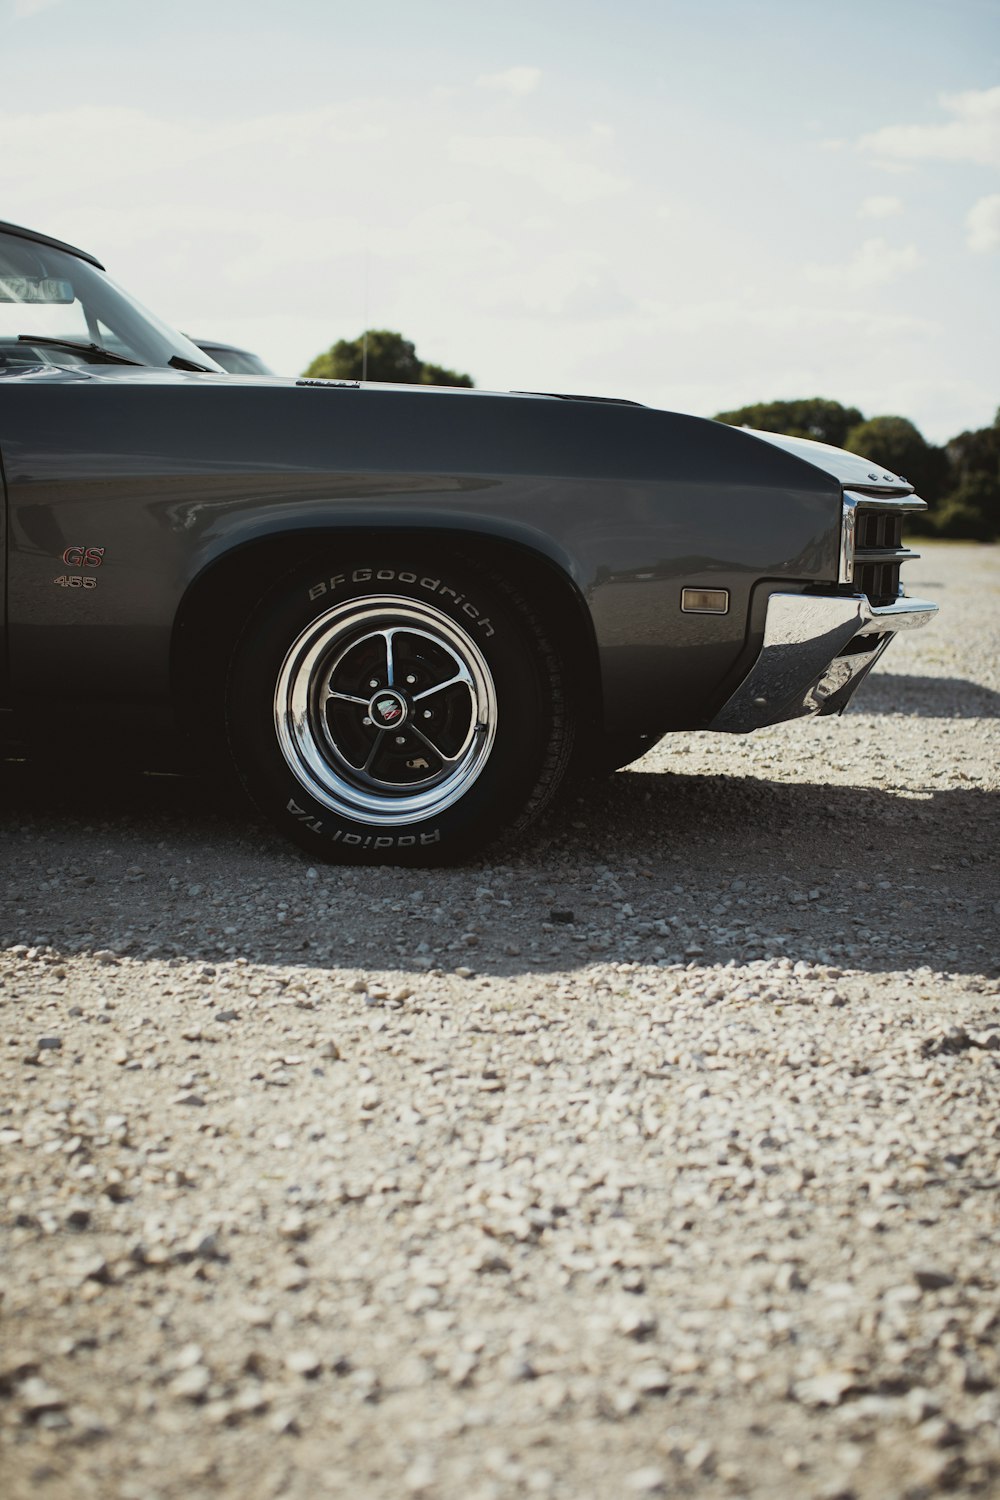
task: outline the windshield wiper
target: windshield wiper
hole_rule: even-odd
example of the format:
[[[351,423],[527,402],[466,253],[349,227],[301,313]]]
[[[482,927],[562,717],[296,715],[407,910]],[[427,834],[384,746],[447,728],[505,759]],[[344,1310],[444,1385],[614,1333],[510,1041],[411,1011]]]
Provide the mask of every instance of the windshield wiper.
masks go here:
[[[59,348],[98,357],[99,361],[141,367],[140,362],[115,353],[98,344],[46,336],[25,334],[17,335],[17,342],[32,345]]]
[[[168,365],[179,370],[203,373],[218,373],[211,368],[180,355],[174,355],[168,360]]]

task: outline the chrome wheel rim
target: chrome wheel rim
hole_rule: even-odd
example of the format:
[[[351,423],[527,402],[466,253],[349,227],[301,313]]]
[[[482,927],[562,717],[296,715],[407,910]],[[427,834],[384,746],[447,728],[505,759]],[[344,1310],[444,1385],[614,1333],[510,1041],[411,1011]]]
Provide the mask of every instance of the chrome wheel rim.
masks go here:
[[[297,781],[322,807],[352,820],[389,827],[434,817],[453,805],[481,775],[492,750],[497,728],[497,700],[492,674],[480,650],[465,630],[438,610],[418,601],[387,595],[352,600],[328,610],[304,629],[289,649],[279,672],[274,695],[274,722],[281,753]]]

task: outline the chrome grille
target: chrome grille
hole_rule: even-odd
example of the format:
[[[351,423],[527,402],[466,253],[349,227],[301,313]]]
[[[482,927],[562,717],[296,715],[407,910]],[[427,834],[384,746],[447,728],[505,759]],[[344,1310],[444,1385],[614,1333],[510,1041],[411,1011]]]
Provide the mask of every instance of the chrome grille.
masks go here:
[[[890,603],[897,598],[899,591],[901,562],[914,555],[902,547],[902,513],[883,510],[868,510],[859,506],[856,522],[854,583],[857,591],[866,594],[872,603],[877,606]]]
[[[873,606],[880,607],[893,603],[900,595],[900,568],[904,562],[920,555],[902,545],[903,518],[907,510],[925,509],[924,503],[915,496],[880,498],[848,493],[845,497],[845,507],[841,582],[851,585],[853,592],[865,594]]]

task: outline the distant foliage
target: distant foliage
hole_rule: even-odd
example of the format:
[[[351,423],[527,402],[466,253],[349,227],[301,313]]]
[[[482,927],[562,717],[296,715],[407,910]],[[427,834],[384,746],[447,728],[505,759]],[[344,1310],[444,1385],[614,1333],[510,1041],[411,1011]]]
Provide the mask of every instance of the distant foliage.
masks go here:
[[[717,415],[716,421],[817,439],[859,454],[890,471],[905,477],[928,504],[928,512],[910,517],[909,529],[923,534],[988,541],[1000,539],[1000,408],[991,427],[962,433],[940,448],[928,443],[913,423],[904,417],[889,415],[865,419],[860,411],[820,397],[760,403]]]
[[[303,373],[305,377],[347,380],[366,379],[373,382],[434,385],[473,388],[474,382],[470,376],[418,359],[414,344],[397,332],[384,330],[368,330],[366,350],[364,334],[353,340],[340,340],[314,359]]]
[[[854,408],[846,408],[836,401],[816,397],[793,400],[765,402],[743,407],[735,411],[717,414],[717,420],[736,426],[747,426],[763,431],[779,433],[810,439],[841,447],[849,430],[863,421],[862,413]]]
[[[983,540],[997,540],[1000,536],[1000,407],[992,425],[987,428],[964,432],[945,445],[945,451],[953,484],[934,513],[933,518],[940,535],[974,537]]]

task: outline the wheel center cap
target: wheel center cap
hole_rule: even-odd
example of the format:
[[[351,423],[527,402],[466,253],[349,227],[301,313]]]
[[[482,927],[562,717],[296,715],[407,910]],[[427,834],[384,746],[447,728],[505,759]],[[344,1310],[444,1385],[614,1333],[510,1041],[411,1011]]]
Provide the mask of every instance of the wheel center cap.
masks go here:
[[[402,695],[391,689],[383,689],[376,693],[370,701],[368,712],[373,724],[382,729],[396,729],[406,721],[408,711],[406,702]]]

